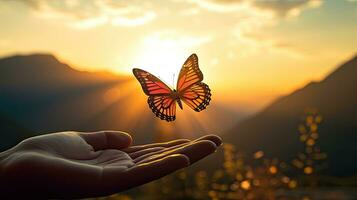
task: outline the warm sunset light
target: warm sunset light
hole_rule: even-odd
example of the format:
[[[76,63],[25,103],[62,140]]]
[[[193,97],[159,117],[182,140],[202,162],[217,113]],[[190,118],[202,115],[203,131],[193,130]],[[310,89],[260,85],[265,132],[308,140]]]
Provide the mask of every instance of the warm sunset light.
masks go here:
[[[71,199],[178,200],[193,199],[197,200],[324,199],[357,199],[357,120],[357,0],[91,0],[0,0],[0,199]]]
[[[168,85],[174,88],[176,85],[177,78],[179,71],[185,60],[190,54],[185,51],[189,50],[183,46],[182,46],[181,42],[173,39],[166,39],[159,36],[152,35],[145,38],[139,48],[140,49],[137,54],[133,66],[143,69],[149,72],[158,77],[162,80]]]
[[[81,1],[73,0],[60,2],[42,1],[5,1],[0,3],[0,22],[3,26],[0,35],[0,55],[8,55],[12,53],[50,52],[81,70],[98,71],[104,70],[129,75],[134,67],[142,68],[155,74],[172,86],[179,70],[185,59],[192,53],[197,53],[206,79],[219,96],[219,100],[236,103],[235,109],[254,111],[258,110],[278,96],[300,87],[312,79],[318,80],[331,71],[336,64],[353,55],[356,44],[355,36],[357,32],[355,24],[353,1],[322,1],[318,0],[291,2],[278,7],[273,4],[250,1],[166,1],[162,3],[149,3],[110,1]],[[20,34],[12,24],[16,25],[26,31],[26,35]],[[19,11],[17,17],[12,17],[14,8]],[[323,35],[318,33],[321,29],[330,34]],[[344,16],[340,16],[338,10],[344,10]],[[238,93],[229,93],[233,87]],[[335,22],[341,18],[343,23]],[[325,49],[335,49],[329,52]]]

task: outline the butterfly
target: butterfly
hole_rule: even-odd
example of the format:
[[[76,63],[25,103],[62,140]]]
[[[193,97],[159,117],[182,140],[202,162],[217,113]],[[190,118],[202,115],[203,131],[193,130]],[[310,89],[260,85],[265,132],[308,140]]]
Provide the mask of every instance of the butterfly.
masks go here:
[[[176,102],[182,110],[183,108],[182,101],[185,103],[195,111],[199,112],[205,109],[209,105],[211,98],[211,91],[208,85],[202,82],[203,80],[203,74],[199,68],[198,62],[198,58],[196,54],[193,54],[187,58],[180,71],[176,85],[176,89],[172,89],[157,77],[146,71],[136,68],[133,69],[133,74],[139,82],[145,94],[149,96],[147,101],[153,113],[162,120],[173,121],[176,119]]]

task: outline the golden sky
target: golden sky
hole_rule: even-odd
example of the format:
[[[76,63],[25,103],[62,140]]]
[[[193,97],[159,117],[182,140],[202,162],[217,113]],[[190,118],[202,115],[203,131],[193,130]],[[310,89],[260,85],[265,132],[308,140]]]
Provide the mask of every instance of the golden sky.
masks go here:
[[[201,68],[205,76],[204,82],[209,83],[216,101],[228,102],[240,110],[248,110],[253,111],[261,108],[280,95],[286,94],[312,80],[319,80],[334,69],[339,64],[357,53],[357,1],[349,0],[218,0],[156,0],[151,1],[95,0],[6,0],[0,2],[0,57],[20,53],[48,52],[54,54],[62,60],[81,70],[96,71],[104,70],[129,74],[134,66],[145,69],[157,75],[170,84],[185,60],[192,52],[198,55]]]

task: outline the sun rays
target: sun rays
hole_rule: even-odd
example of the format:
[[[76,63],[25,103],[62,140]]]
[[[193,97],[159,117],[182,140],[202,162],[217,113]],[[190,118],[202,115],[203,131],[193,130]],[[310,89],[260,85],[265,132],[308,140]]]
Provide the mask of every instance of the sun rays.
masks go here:
[[[96,95],[101,94],[102,100],[97,105],[96,113],[92,113],[91,119],[87,119],[89,123],[96,123],[97,117],[99,115],[108,115],[108,120],[115,120],[113,121],[100,122],[104,126],[108,125],[108,127],[120,127],[121,130],[128,131],[133,131],[135,135],[150,136],[157,141],[163,141],[175,138],[193,138],[208,133],[211,127],[209,124],[213,122],[208,113],[203,112],[197,113],[189,108],[187,105],[184,105],[184,110],[177,110],[177,120],[171,123],[158,119],[151,111],[147,104],[147,97],[142,92],[139,84],[131,78],[130,80],[113,85],[100,91],[91,92]],[[153,123],[154,123],[154,129],[143,129],[141,128]],[[215,106],[209,107],[208,110],[214,110]],[[217,131],[217,129],[211,129],[211,131]],[[88,98],[93,95],[87,94]]]

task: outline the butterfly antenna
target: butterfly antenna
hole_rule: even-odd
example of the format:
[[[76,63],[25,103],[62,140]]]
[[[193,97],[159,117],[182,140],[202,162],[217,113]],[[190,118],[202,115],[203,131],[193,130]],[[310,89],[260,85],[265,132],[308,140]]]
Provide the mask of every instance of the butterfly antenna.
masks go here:
[[[173,86],[175,89],[175,72],[173,75]]]

